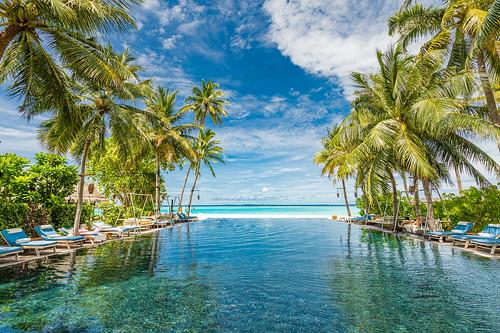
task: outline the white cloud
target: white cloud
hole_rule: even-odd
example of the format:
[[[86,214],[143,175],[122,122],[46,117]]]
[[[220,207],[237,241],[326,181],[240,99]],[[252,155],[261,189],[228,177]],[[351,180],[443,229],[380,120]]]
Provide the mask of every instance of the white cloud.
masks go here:
[[[278,48],[282,53],[290,58],[292,62],[309,72],[330,78],[336,78],[344,89],[347,96],[351,94],[350,74],[354,71],[370,72],[376,68],[375,49],[385,49],[393,39],[387,35],[387,18],[399,8],[400,1],[388,0],[360,0],[356,1],[340,0],[266,0],[264,8],[271,18],[271,24],[268,37]]]
[[[164,38],[162,40],[162,44],[163,48],[167,50],[175,48],[176,42],[179,38],[179,35],[174,35],[166,38]]]
[[[261,192],[265,193],[269,192],[269,188],[264,186],[263,188],[262,186]]]

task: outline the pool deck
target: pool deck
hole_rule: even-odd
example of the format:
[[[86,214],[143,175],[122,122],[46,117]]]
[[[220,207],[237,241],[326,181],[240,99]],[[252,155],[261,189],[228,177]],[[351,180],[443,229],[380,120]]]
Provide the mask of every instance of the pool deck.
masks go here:
[[[25,251],[19,255],[19,261],[15,261],[15,256],[4,257],[0,257],[0,270],[3,269],[16,266],[25,267],[34,264],[36,265],[47,261],[49,257],[65,255],[73,253],[83,249],[95,248],[110,242],[118,241],[126,239],[130,239],[137,236],[158,232],[163,229],[173,228],[178,225],[185,223],[178,223],[160,228],[154,228],[143,230],[138,234],[133,234],[125,237],[109,239],[101,243],[90,244],[85,242],[83,246],[73,246],[70,250],[64,245],[58,246],[55,253],[50,249],[40,251],[40,256],[36,256],[35,251]],[[195,221],[188,223],[194,223]]]

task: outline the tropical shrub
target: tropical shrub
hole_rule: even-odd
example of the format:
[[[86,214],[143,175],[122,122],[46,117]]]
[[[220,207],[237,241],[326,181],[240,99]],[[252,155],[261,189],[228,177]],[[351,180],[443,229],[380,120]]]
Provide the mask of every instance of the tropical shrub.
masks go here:
[[[496,223],[500,223],[500,191],[497,186],[492,186],[479,189],[474,187],[461,191],[460,195],[448,194],[443,194],[443,200],[435,203],[435,215],[442,219],[449,219],[454,224],[460,221],[469,221],[475,223],[473,231],[477,232],[484,228],[487,224]]]
[[[118,199],[127,207],[132,205],[131,199],[129,193],[147,194],[151,195],[148,200],[149,202],[154,197],[156,176],[155,169],[155,161],[151,158],[138,158],[133,161],[125,160],[117,154],[117,146],[112,142],[108,140],[106,143],[106,150],[101,154],[96,154],[91,157],[88,164],[89,168],[89,172],[94,180],[98,183],[99,190],[107,197],[112,197]],[[140,198],[138,197],[134,199],[134,204],[142,206],[146,197]],[[160,188],[163,192],[163,183]]]
[[[72,166],[68,166],[64,157],[57,155],[42,153],[35,154],[35,164],[29,165],[29,160],[14,154],[9,153],[0,155],[0,229],[20,227],[33,236],[33,226],[50,223],[56,228],[72,225],[76,207],[67,201],[67,197],[72,194],[78,180],[76,168]],[[87,220],[92,216],[93,208],[87,204],[84,208],[84,219]]]

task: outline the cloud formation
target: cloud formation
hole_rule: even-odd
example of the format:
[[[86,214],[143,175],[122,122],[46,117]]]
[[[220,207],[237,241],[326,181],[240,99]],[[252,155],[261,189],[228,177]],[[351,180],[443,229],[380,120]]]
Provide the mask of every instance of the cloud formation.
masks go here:
[[[376,68],[375,52],[377,48],[384,49],[394,40],[387,35],[387,18],[399,8],[400,1],[388,0],[359,0],[355,1],[341,0],[267,0],[263,5],[270,18],[271,22],[268,37],[285,56],[289,57],[292,62],[311,73],[337,80],[344,89],[346,96],[352,93],[350,76],[353,71],[369,72]]]

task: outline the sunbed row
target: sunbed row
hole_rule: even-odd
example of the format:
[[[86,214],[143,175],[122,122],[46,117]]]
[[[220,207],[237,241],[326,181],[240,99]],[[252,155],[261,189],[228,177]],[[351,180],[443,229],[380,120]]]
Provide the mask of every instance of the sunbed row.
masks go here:
[[[73,230],[64,227],[59,229],[60,233],[55,230],[52,225],[46,225],[36,226],[34,229],[41,240],[33,240],[20,228],[7,229],[0,231],[0,234],[8,246],[0,246],[0,257],[15,256],[16,261],[19,261],[19,254],[25,251],[34,250],[38,258],[40,255],[40,251],[49,251],[56,252],[56,246],[64,246],[71,250],[71,246],[82,246],[86,241],[92,244],[101,243],[111,238],[116,237],[120,238],[140,233],[143,230],[156,227],[158,228],[177,223],[194,221],[197,217],[188,217],[183,213],[175,215],[169,215],[174,219],[167,219],[168,216],[145,217],[140,219],[126,219],[123,226],[112,226],[100,221],[93,222],[93,228],[87,228],[84,224],[79,230],[78,235],[73,235]]]
[[[474,224],[471,222],[460,222],[450,231],[442,231],[428,232],[423,236],[431,240],[436,240],[442,242],[448,241],[453,242],[453,245],[460,246],[466,248],[474,247],[479,250],[487,249],[492,255],[496,253],[497,250],[500,250],[500,224],[489,224],[480,232],[476,234],[470,233]]]

